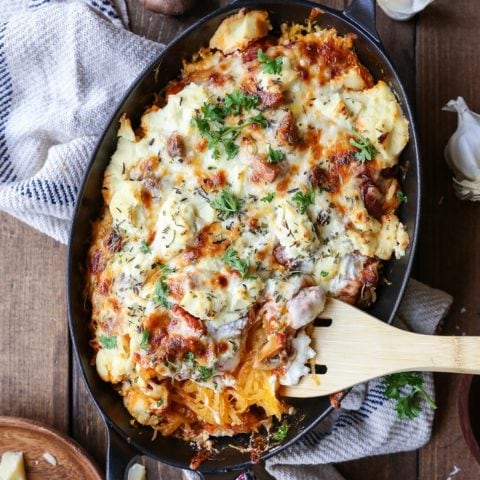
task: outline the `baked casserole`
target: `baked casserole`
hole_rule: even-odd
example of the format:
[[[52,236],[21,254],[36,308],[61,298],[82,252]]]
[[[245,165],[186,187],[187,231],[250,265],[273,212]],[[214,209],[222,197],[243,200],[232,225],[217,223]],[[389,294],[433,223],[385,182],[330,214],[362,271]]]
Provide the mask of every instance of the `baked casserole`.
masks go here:
[[[121,119],[116,150],[106,170],[103,185],[104,208],[94,225],[89,253],[86,295],[92,306],[91,328],[96,367],[101,378],[115,385],[133,419],[164,435],[174,435],[208,448],[212,437],[254,432],[291,412],[278,393],[280,385],[293,385],[310,372],[309,361],[314,355],[308,332],[329,295],[363,307],[373,303],[383,261],[404,256],[409,234],[394,212],[405,198],[397,181],[399,156],[408,141],[408,124],[390,87],[382,81],[375,82],[354,51],[354,34],[340,36],[335,29],[317,26],[313,17],[304,25],[283,25],[280,36],[273,36],[267,11],[243,10],[223,21],[206,47],[185,63],[181,76],[168,84],[134,129],[126,115]],[[282,440],[278,430],[272,440]]]

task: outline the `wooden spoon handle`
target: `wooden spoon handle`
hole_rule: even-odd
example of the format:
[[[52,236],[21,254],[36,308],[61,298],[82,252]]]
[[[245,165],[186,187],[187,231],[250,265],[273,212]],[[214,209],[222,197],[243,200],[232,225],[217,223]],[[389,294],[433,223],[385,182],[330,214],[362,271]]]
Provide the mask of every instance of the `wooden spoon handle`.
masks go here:
[[[414,370],[423,371],[480,374],[480,337],[468,337],[450,336],[444,337],[402,332],[402,341],[391,346],[392,350],[387,363],[394,371],[401,371]]]
[[[312,338],[312,346],[317,353],[315,361],[318,365],[326,365],[327,373],[319,375],[319,384],[309,375],[305,376],[298,386],[284,388],[283,392],[288,396],[307,397],[326,395],[381,376],[402,371],[425,371],[480,374],[480,337],[447,337],[424,335],[404,331],[378,321],[363,321],[355,322],[347,318],[335,318],[336,328],[315,328]]]

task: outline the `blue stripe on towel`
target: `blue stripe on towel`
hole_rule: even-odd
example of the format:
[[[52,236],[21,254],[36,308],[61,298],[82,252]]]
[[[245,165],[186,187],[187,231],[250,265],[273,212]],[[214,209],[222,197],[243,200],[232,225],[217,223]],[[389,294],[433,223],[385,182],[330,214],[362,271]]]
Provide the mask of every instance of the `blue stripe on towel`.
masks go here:
[[[55,205],[66,206],[70,206],[74,205],[78,192],[78,188],[61,182],[55,182],[51,180],[37,178],[33,178],[15,186],[15,191],[21,195],[35,200]]]
[[[109,0],[85,0],[86,3],[88,3],[95,8],[108,16],[113,19],[119,19],[115,8]],[[34,10],[47,4],[51,3],[51,0],[29,0],[28,8]]]
[[[7,26],[6,22],[0,25],[0,183],[12,182],[16,180],[16,176],[14,171],[14,167],[10,159],[6,144],[6,139],[5,135],[6,125],[10,112],[13,92],[12,83],[6,62],[4,40],[5,33]]]

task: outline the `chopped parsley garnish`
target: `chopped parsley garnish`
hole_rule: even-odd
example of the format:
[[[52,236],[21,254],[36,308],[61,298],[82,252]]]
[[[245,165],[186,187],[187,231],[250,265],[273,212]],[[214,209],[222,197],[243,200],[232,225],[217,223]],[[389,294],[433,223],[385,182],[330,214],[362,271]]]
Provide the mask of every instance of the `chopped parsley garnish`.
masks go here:
[[[215,371],[214,367],[209,368],[207,367],[202,366],[198,366],[198,371],[200,374],[202,380],[206,380],[214,375]]]
[[[407,418],[412,419],[418,416],[421,411],[421,401],[423,397],[433,409],[437,408],[436,404],[423,387],[424,379],[423,374],[416,372],[401,372],[386,376],[384,382],[385,394],[388,398],[396,400],[395,410],[400,418]]]
[[[267,120],[262,113],[258,113],[258,114],[254,116],[249,119],[245,123],[241,125],[242,129],[245,126],[254,124],[258,124],[259,125],[263,128],[267,128],[268,124]]]
[[[261,201],[271,203],[274,198],[276,194],[275,192],[270,192],[270,193],[260,199]]]
[[[289,429],[288,425],[282,424],[276,432],[272,434],[272,439],[277,441],[281,441],[285,439],[288,433]]]
[[[149,246],[144,239],[143,241],[142,239],[140,247],[140,251],[145,254],[151,253],[151,250]]]
[[[259,96],[246,94],[238,90],[236,90],[231,93],[226,95],[225,99],[220,99],[220,103],[204,103],[201,109],[201,115],[194,117],[192,121],[199,131],[202,137],[206,138],[208,142],[208,148],[214,151],[212,155],[214,159],[220,159],[222,145],[228,160],[233,159],[238,153],[239,147],[235,142],[242,129],[250,125],[257,124],[264,128],[268,126],[266,118],[260,113],[246,120],[242,123],[235,125],[224,125],[225,116],[229,115],[238,116],[242,111],[248,111],[258,106],[260,102]]]
[[[323,271],[323,269],[320,274],[322,277],[326,277],[330,274],[326,271]]]
[[[156,406],[157,408],[162,406],[164,403],[165,402],[161,399],[156,402]]]
[[[150,337],[150,330],[148,329],[144,329],[146,330],[143,330],[140,342],[140,345],[139,345],[141,349],[148,350],[150,347],[149,341]]]
[[[116,347],[117,345],[117,337],[115,336],[111,336],[99,335],[99,340],[102,346],[107,349],[112,349]]]
[[[170,273],[171,273],[175,272],[175,268],[172,267],[168,265],[158,264],[159,267],[162,272],[162,276],[165,277]]]
[[[191,351],[189,351],[185,353],[184,358],[185,361],[191,363],[193,367],[197,370],[200,375],[200,379],[202,380],[206,380],[214,375],[215,371],[215,367],[208,367],[202,366],[197,364],[195,357],[195,354]]]
[[[229,266],[234,270],[238,271],[241,275],[242,279],[253,278],[248,274],[249,268],[249,259],[240,259],[236,251],[229,247],[225,253],[224,257],[222,257],[222,261]]]
[[[396,194],[398,199],[403,203],[407,203],[408,202],[408,198],[403,192],[399,191],[398,190],[397,194]]]
[[[227,218],[231,216],[240,211],[244,202],[239,198],[234,195],[228,188],[226,188],[216,197],[212,200],[210,202],[211,207],[219,211],[223,217]]]
[[[310,205],[314,204],[315,198],[315,194],[313,188],[311,184],[309,184],[307,192],[297,191],[291,198],[297,203],[300,213],[304,214],[307,210]]]
[[[246,94],[238,90],[236,90],[229,94],[226,94],[225,99],[225,104],[224,111],[230,114],[235,116],[240,115],[242,108],[245,112],[257,107],[260,103],[260,99],[258,96]]]
[[[153,301],[154,303],[159,304],[168,309],[171,308],[171,304],[167,298],[169,291],[169,285],[165,282],[163,277],[158,280],[155,286]]]
[[[189,362],[194,362],[195,360],[195,355],[192,351],[188,351],[184,356],[184,359]]]
[[[159,304],[168,309],[171,308],[171,304],[167,299],[169,291],[169,287],[165,280],[166,276],[170,273],[174,272],[176,270],[170,266],[159,263],[155,265],[160,268],[162,273],[161,277],[157,282],[155,286],[153,301],[154,303]]]
[[[220,105],[208,103],[204,103],[202,107],[201,106],[201,111],[205,120],[221,122],[225,118],[226,114],[225,109],[220,106]]]
[[[261,65],[263,72],[269,74],[280,74],[282,70],[283,58],[282,56],[278,56],[273,59],[265,55],[265,54],[260,48],[257,52],[257,58]]]
[[[276,164],[284,160],[285,155],[284,154],[281,150],[274,150],[269,144],[268,155],[268,163],[275,164]]]
[[[367,160],[372,160],[377,151],[373,145],[370,140],[364,137],[354,128],[352,128],[352,131],[356,138],[357,139],[350,138],[350,144],[360,150],[355,153],[355,157],[359,162],[363,163]]]

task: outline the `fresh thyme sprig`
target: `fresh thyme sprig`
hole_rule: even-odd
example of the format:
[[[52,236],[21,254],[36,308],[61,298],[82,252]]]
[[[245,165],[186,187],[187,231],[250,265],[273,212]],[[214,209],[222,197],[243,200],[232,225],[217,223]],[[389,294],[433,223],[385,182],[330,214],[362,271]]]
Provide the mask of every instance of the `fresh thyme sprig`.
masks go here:
[[[384,383],[386,396],[391,399],[396,400],[395,410],[400,418],[407,418],[412,419],[418,416],[421,411],[421,401],[423,397],[433,409],[437,408],[436,404],[423,387],[424,379],[423,375],[418,372],[400,372],[385,377]]]

